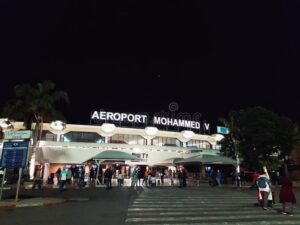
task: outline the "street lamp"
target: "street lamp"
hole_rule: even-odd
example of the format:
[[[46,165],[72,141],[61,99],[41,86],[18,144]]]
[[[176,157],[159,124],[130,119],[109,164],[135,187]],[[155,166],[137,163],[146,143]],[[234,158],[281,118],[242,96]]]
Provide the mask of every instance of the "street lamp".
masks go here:
[[[13,127],[13,125],[8,118],[0,118],[0,127],[1,127],[3,131],[12,129]]]
[[[50,127],[54,130],[59,131],[63,131],[66,127],[66,123],[62,121],[56,120],[58,121],[55,121],[51,122]]]

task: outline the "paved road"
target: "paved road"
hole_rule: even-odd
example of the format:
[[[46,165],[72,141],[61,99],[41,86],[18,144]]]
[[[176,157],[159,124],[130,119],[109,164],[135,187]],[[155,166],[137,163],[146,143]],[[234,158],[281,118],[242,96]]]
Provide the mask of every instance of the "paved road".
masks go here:
[[[44,190],[21,190],[21,196],[26,197],[32,196],[47,197],[62,197],[68,200],[67,203],[45,207],[38,207],[18,208],[7,211],[0,211],[0,225],[81,225],[85,224],[92,225],[100,224],[107,225],[111,225],[124,224],[126,217],[129,201],[130,199],[134,199],[138,193],[136,190],[132,190],[128,188],[115,188],[108,190],[103,188],[99,189],[68,190],[61,193],[56,189]],[[10,194],[6,193],[6,197]],[[88,202],[84,200],[88,198]]]
[[[231,188],[216,188],[200,187],[202,188],[176,189],[147,189],[135,199],[131,199],[126,220],[127,225],[145,224],[154,225],[170,224],[174,225],[193,224],[229,224],[235,225],[239,224],[244,225],[253,224],[257,225],[264,224],[276,225],[277,224],[300,224],[300,220],[299,209],[297,208],[294,216],[280,215],[281,207],[278,203],[275,207],[276,208],[266,211],[260,207],[254,206],[257,201],[254,191],[246,190],[238,191]]]
[[[56,190],[22,190],[21,195],[25,196],[54,197],[61,197],[71,200],[64,204],[45,207],[19,208],[7,211],[0,211],[0,225],[22,225],[26,224],[39,225],[72,225],[93,224],[103,224],[107,225],[114,224],[118,225],[157,224],[175,224],[179,225],[188,224],[239,224],[244,225],[253,224],[257,225],[264,224],[286,224],[299,225],[300,217],[300,212],[297,207],[293,217],[279,214],[280,208],[280,204],[276,205],[274,210],[265,211],[258,207],[254,206],[256,202],[256,196],[254,191],[246,190],[238,191],[230,187],[218,188],[200,187],[182,189],[174,187],[150,188],[140,188],[137,190],[125,187],[123,188],[113,188],[112,190],[98,189],[71,190],[61,193]],[[5,192],[6,198],[11,193]]]

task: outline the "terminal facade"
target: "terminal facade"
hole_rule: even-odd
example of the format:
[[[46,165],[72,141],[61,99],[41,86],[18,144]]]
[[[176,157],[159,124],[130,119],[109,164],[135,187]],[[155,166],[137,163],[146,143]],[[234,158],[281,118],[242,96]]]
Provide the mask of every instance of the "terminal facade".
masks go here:
[[[36,164],[43,166],[44,176],[45,181],[50,173],[54,173],[60,167],[74,165],[83,165],[87,163],[92,163],[95,156],[102,152],[110,150],[124,152],[136,156],[139,160],[111,161],[104,161],[103,166],[110,166],[116,164],[120,166],[119,169],[126,174],[130,174],[130,169],[137,166],[148,167],[154,167],[163,166],[167,168],[171,168],[175,166],[174,159],[179,158],[185,159],[200,154],[207,154],[216,155],[220,152],[217,140],[214,135],[209,135],[197,134],[190,130],[185,130],[178,132],[161,130],[155,127],[135,128],[119,127],[112,123],[104,123],[101,125],[88,125],[66,124],[60,127],[59,121],[51,123],[44,123],[41,138],[35,147],[35,151],[34,159]],[[13,122],[14,131],[24,129],[22,122]]]

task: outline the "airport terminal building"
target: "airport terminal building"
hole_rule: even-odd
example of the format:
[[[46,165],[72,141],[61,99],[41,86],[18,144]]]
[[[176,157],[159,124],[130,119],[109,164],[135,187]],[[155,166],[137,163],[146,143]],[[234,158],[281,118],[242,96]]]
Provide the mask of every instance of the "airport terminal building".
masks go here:
[[[191,122],[172,120],[165,118],[156,118],[156,122],[180,125],[187,129],[179,131],[168,131],[159,129],[154,126],[147,126],[143,128],[124,127],[104,121],[101,125],[87,125],[65,124],[59,121],[48,123],[44,123],[41,138],[38,142],[35,148],[35,160],[37,164],[43,165],[44,169],[44,180],[48,177],[50,173],[54,173],[60,167],[68,165],[82,165],[88,163],[93,163],[99,154],[105,152],[110,151],[127,153],[136,157],[134,160],[116,160],[102,159],[101,164],[105,166],[109,165],[118,164],[121,170],[126,174],[130,174],[130,169],[136,166],[153,167],[163,166],[168,168],[175,166],[175,160],[184,159],[203,154],[215,156],[219,155],[219,149],[218,140],[215,135],[200,134],[188,129],[188,125],[196,127],[200,126],[195,122]],[[99,117],[105,117],[103,113],[94,111],[91,116],[94,119],[102,119]],[[23,122],[13,122],[14,130],[18,130],[23,129]],[[107,114],[105,116],[112,116],[112,119],[120,119],[125,118],[125,115],[120,114],[116,116]],[[131,118],[142,121],[147,118],[135,116]]]

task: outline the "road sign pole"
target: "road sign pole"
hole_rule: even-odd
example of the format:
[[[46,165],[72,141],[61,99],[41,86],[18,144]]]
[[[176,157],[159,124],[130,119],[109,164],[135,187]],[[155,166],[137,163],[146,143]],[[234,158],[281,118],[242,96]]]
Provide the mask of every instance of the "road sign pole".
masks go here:
[[[3,190],[5,179],[6,172],[6,168],[4,168],[4,172],[2,178],[1,186],[0,195],[0,202],[2,200],[2,196]]]
[[[16,197],[16,201],[18,201],[18,198],[20,186],[22,173],[23,168],[19,168],[19,174],[17,188]]]

